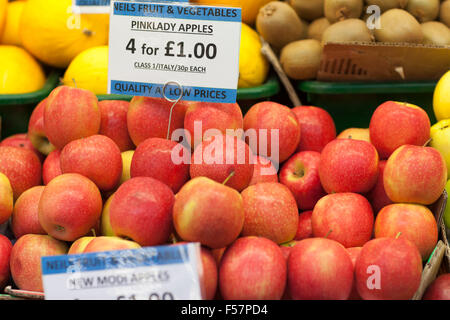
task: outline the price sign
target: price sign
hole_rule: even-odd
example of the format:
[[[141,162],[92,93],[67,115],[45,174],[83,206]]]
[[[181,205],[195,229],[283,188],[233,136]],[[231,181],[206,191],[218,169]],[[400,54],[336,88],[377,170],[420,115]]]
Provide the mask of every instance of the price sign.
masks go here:
[[[138,96],[163,97],[177,100],[181,95],[183,100],[229,103],[236,101],[239,72],[239,59],[241,20],[241,8],[213,7],[183,4],[149,3],[113,1],[110,24],[108,89],[108,93]]]
[[[41,260],[43,285],[46,300],[197,300],[202,299],[200,280],[203,272],[201,261],[199,244],[190,243],[184,245],[148,247],[136,249],[69,255],[43,257]]]

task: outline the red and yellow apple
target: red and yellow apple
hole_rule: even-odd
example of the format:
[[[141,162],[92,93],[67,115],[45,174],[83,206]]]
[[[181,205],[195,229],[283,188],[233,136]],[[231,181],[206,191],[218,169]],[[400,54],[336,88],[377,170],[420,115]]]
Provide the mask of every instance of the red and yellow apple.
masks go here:
[[[189,159],[190,151],[177,142],[161,138],[149,138],[140,143],[134,152],[130,168],[130,173],[131,177],[151,177],[164,183],[170,187],[174,193],[177,193],[182,186],[190,179],[189,167],[190,168],[188,161],[174,161],[173,153],[176,152],[176,147],[180,148],[180,160],[185,159],[183,155],[187,155],[187,159]]]
[[[184,118],[189,102],[181,101],[176,104],[172,110],[170,126],[170,131],[169,128],[169,120],[172,103],[162,98],[143,97],[135,96],[130,102],[127,114],[127,126],[129,134],[136,147],[143,141],[149,138],[157,137],[158,138],[171,139],[172,134],[175,130],[184,128]],[[169,137],[167,135],[169,131]]]
[[[83,236],[74,241],[70,246],[68,251],[67,254],[82,254],[89,243],[91,241],[96,237],[92,236]]]
[[[377,180],[378,174],[378,166],[379,160],[377,152],[374,146],[365,141],[348,139],[335,139],[325,146],[322,152],[319,167],[319,174],[322,185],[324,189],[327,193],[350,192],[359,193],[365,193],[371,190],[374,186]]]
[[[260,183],[249,187],[242,191],[243,206],[245,219],[242,231],[242,236],[256,236],[265,237],[273,241],[278,244],[281,244],[293,240],[297,232],[299,217],[296,200],[290,191],[285,185],[278,183]]]
[[[44,113],[48,98],[45,98],[34,108],[31,114],[28,124],[28,128],[27,135],[33,146],[36,149],[42,154],[47,155],[56,148],[49,142],[49,141],[45,132],[44,121]]]
[[[260,156],[254,156],[254,168],[251,181],[250,181],[249,185],[253,185],[258,183],[269,182],[279,182],[277,170],[272,162],[268,159],[264,157]]]
[[[313,235],[315,237],[326,237],[342,244],[345,248],[362,246],[371,239],[374,225],[374,217],[371,205],[367,199],[361,195],[356,193],[337,193],[330,194],[320,199],[314,208],[311,219]]]
[[[87,243],[82,253],[101,252],[106,251],[110,251],[132,249],[138,249],[142,247],[137,243],[135,241],[129,240],[114,236],[98,236],[100,237],[95,237],[89,241]]]
[[[22,193],[30,188],[41,184],[42,165],[39,159],[34,152],[26,149],[7,146],[2,146],[0,149],[0,172],[4,174],[8,178],[12,188],[13,189],[14,199],[17,199]]]
[[[340,244],[334,240],[323,238],[311,238],[299,241],[292,249],[288,261],[288,284],[291,298],[294,300],[347,300],[351,293],[353,282],[353,266],[351,258],[346,249]]]
[[[131,178],[131,172],[130,172],[132,160],[135,150],[129,150],[121,153],[122,161],[122,173],[121,178],[119,182],[119,185],[123,184],[123,183]]]
[[[135,177],[123,183],[115,192],[110,204],[109,211],[109,218],[112,231],[116,236],[126,238],[132,240],[142,246],[149,246],[160,245],[167,242],[173,230],[172,215],[172,211],[175,199],[174,193],[167,185],[151,177]]]
[[[13,190],[10,182],[7,176],[0,172],[0,224],[3,224],[7,222],[13,214],[14,202]]]
[[[448,274],[442,274],[435,279],[427,289],[423,297],[423,300],[450,300],[450,273],[446,273]]]
[[[197,102],[192,102],[187,109],[184,120],[184,128],[189,134],[187,135],[188,139],[187,140],[193,150],[204,141],[203,140],[208,138],[208,133],[212,132],[215,134],[226,134],[230,133],[232,135],[237,134],[238,138],[242,138],[243,130],[243,115],[240,106],[236,103],[219,103]],[[241,130],[241,136],[237,130]]]
[[[6,138],[1,141],[0,146],[9,146],[23,148],[27,149],[34,152],[38,157],[41,162],[44,160],[44,155],[36,149],[33,145],[31,141],[28,137],[26,133],[21,133],[17,134],[14,134]]]
[[[134,149],[135,147],[128,133],[127,120],[127,115],[130,102],[118,100],[105,100],[98,103],[101,114],[101,123],[99,131],[99,135],[104,135],[112,139],[118,146],[121,152]]]
[[[102,135],[93,135],[89,137],[75,140],[68,143],[62,150],[60,156],[61,173],[78,173],[88,178],[96,184],[101,191],[109,191],[114,189],[119,183],[122,173],[123,164],[120,150],[114,141],[109,137]]]
[[[269,239],[261,237],[243,237],[236,240],[225,252],[219,268],[219,282],[220,292],[224,300],[280,300],[284,292],[286,284],[286,261],[278,245]]]
[[[50,93],[44,111],[44,131],[48,139],[52,145],[61,150],[66,144],[72,141],[98,134],[101,122],[101,113],[98,104],[98,99],[94,93],[88,90],[66,86],[59,86]]]
[[[14,209],[11,218],[11,229],[16,239],[17,239],[26,234],[47,234],[39,222],[39,204],[41,196],[44,190],[45,186],[36,186],[27,190],[21,194],[14,204]]]
[[[306,211],[299,214],[299,221],[297,231],[294,240],[299,241],[304,239],[313,237],[312,226],[312,216],[313,210],[308,210],[310,211]]]
[[[275,102],[266,101],[254,104],[244,116],[244,128],[247,142],[254,153],[255,154],[266,157],[277,163],[281,163],[288,159],[297,149],[301,138],[301,127],[296,115],[289,107]]]
[[[203,269],[203,284],[205,291],[205,299],[210,300],[214,299],[217,291],[218,283],[218,267],[215,259],[212,254],[210,249],[201,246],[201,258]]]
[[[392,237],[397,237],[400,232],[400,237],[405,237],[416,245],[424,261],[427,260],[433,251],[438,241],[438,225],[432,212],[425,205],[397,203],[386,206],[379,212],[375,221],[374,230],[374,234],[375,238]]]
[[[237,239],[241,232],[244,222],[244,211],[243,202],[241,194],[232,188],[205,177],[198,177],[190,180],[181,188],[176,197],[173,209],[173,218],[174,226],[178,236],[182,239],[191,242],[199,242],[203,245],[213,249],[223,248],[227,246]]]
[[[222,183],[226,182],[226,185],[239,191],[241,191],[247,187],[252,179],[254,168],[254,164],[253,153],[247,144],[242,140],[236,136],[219,134],[205,139],[195,150],[191,158],[190,173],[191,178],[200,177],[207,177],[217,182]]]
[[[52,151],[51,151],[45,159],[42,166],[42,177],[44,185],[47,185],[51,180],[57,176],[61,175],[62,173],[60,162],[60,159],[61,151],[57,149],[56,149]]]
[[[100,234],[103,236],[115,236],[115,235],[112,229],[110,221],[110,207],[112,199],[114,195],[115,194],[111,194],[104,203],[101,216],[100,225]]]
[[[365,141],[371,143],[370,136],[370,132],[369,128],[348,128],[341,132],[336,138],[339,139],[349,139],[360,140]]]
[[[10,259],[11,276],[16,286],[20,289],[30,291],[43,292],[41,258],[45,256],[63,255],[67,253],[68,249],[68,245],[63,241],[55,239],[48,235],[42,235],[26,234],[17,240],[12,247]]]
[[[395,150],[403,145],[413,145],[422,146],[430,139],[430,131],[431,125],[430,120],[425,110],[415,105],[401,102],[387,101],[379,106],[374,112],[371,118],[369,127],[370,133],[370,140],[377,150],[381,159],[387,159]]]
[[[347,248],[347,252],[348,252],[351,258],[353,265],[354,269],[356,265],[356,262],[362,250],[362,247],[350,247],[352,248]],[[356,277],[354,277],[353,288],[352,286],[352,291],[349,297],[349,300],[361,300],[361,298],[358,293],[356,286]]]
[[[388,197],[395,203],[413,203],[429,205],[437,201],[444,191],[447,180],[447,169],[445,161],[440,152],[433,148],[413,145],[403,145],[393,152],[387,161],[383,174],[384,182],[384,188]]]
[[[69,174],[63,174],[53,179],[44,189],[41,195],[38,212],[39,221],[42,227],[48,234],[57,239],[65,241],[73,241],[87,234],[93,228],[95,228],[100,218],[103,204],[100,192],[96,185],[89,179],[79,174],[71,173]]]
[[[330,114],[325,109],[313,106],[298,106],[292,109],[292,110],[296,115],[301,127],[301,138],[298,146],[296,152],[307,151],[312,151],[321,152],[325,146],[328,143],[336,138],[336,129],[334,121]]]
[[[279,176],[280,182],[281,183],[287,186],[294,196],[297,202],[298,209],[303,211],[312,210],[319,199],[326,195],[326,193],[322,186],[319,174],[319,166],[321,158],[321,153],[314,151],[303,151],[297,153],[292,156],[282,165]]]
[[[384,207],[393,203],[391,199],[387,195],[384,186],[384,171],[386,164],[386,160],[380,160],[379,163],[379,172],[376,184],[366,195],[366,199],[367,198],[371,204],[375,215]]]
[[[7,237],[2,234],[0,234],[0,290],[3,290],[5,287],[9,282],[11,277],[10,266],[10,258],[13,245],[12,245],[11,241]]]
[[[419,287],[421,281],[422,271],[422,259],[419,251],[415,245],[404,237],[400,238],[380,238],[371,240],[364,245],[356,262],[355,270],[356,284],[357,290],[362,299],[367,300],[407,300],[411,299]]]

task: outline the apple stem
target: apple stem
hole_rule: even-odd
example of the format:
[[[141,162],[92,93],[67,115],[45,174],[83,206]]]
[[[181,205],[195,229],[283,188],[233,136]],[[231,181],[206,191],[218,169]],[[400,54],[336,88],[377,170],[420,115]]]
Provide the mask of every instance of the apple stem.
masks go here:
[[[429,145],[429,144],[432,140],[432,138],[431,137],[428,141],[427,139],[427,142],[422,146],[425,147],[428,145]]]
[[[395,238],[396,239],[398,239],[402,233],[403,232],[398,232]]]
[[[332,232],[334,230],[330,229],[327,233],[324,238],[328,238],[328,237]]]
[[[235,172],[236,171],[232,171],[228,177],[226,178],[222,184],[225,185],[226,185],[226,184],[231,178],[232,177],[234,176]]]
[[[91,231],[94,237],[96,237],[96,233],[94,228],[92,228]]]
[[[75,88],[77,88],[77,84],[74,78],[72,78],[72,80],[74,84]]]

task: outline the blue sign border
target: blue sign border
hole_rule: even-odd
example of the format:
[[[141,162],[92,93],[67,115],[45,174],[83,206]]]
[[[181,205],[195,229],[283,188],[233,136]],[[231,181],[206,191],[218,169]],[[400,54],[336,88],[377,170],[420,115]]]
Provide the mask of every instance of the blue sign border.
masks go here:
[[[188,251],[188,246],[193,244],[187,244],[184,245],[145,247],[136,249],[110,251],[81,254],[51,256],[41,257],[42,275],[46,275],[68,273],[105,270],[114,269],[133,268],[158,265],[177,264],[187,263],[190,259]]]

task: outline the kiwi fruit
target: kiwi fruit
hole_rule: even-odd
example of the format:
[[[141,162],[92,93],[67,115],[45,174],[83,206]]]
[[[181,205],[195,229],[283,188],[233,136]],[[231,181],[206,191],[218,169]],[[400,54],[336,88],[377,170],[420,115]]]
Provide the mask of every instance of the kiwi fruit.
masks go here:
[[[258,32],[276,51],[279,50],[289,43],[297,40],[304,39],[305,33],[305,25],[292,7],[285,2],[277,1],[272,1],[261,7],[259,11],[256,20],[256,28]]]
[[[407,5],[406,10],[414,16],[421,23],[429,21],[432,21],[437,19],[439,15],[440,5],[440,0],[409,0]]]
[[[328,27],[324,32],[322,36],[322,43],[333,42],[370,42],[374,41],[374,37],[367,26],[365,22],[359,19],[347,19],[342,21],[337,22]]]
[[[310,23],[308,30],[307,37],[309,39],[315,39],[319,41],[322,41],[322,36],[324,31],[331,25],[327,18],[323,17],[318,19],[317,19]]]
[[[372,5],[376,5],[380,7],[381,12],[384,12],[388,10],[396,8],[400,8],[404,9],[407,6],[408,0],[365,0],[365,2],[368,6]]]
[[[287,76],[295,80],[301,80],[316,79],[320,66],[322,51],[322,47],[321,42],[315,39],[306,39],[292,42],[282,48],[280,55],[280,63]]]
[[[301,39],[306,39],[308,36],[308,32],[310,24],[311,23],[309,23],[305,20],[301,20],[302,24],[302,27],[303,33],[301,37]]]
[[[324,0],[290,0],[288,1],[291,6],[297,13],[300,18],[308,21],[312,21],[319,18],[324,16]]]
[[[450,28],[450,0],[447,0],[442,2],[440,10],[440,15],[439,20],[443,23],[448,27]]]
[[[450,29],[444,24],[440,22],[436,21],[429,21],[421,24],[421,25],[424,36],[424,40],[423,43],[433,45],[446,46],[450,45]]]
[[[419,22],[408,12],[402,9],[391,9],[381,14],[380,21],[381,28],[374,30],[374,34],[377,41],[381,42],[396,43],[422,43],[424,36]]]
[[[325,0],[324,5],[324,14],[326,18],[331,22],[329,23],[334,23],[345,19],[354,18],[360,18],[362,14],[363,8],[363,0]]]

